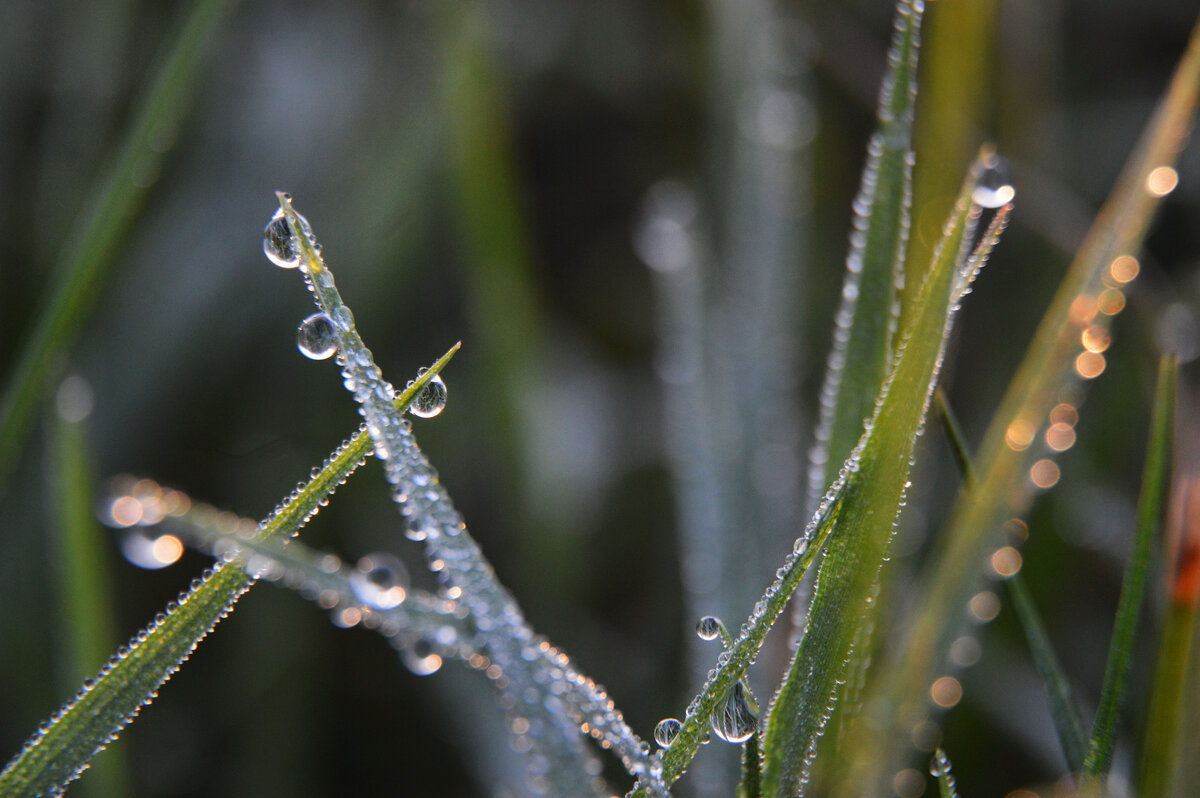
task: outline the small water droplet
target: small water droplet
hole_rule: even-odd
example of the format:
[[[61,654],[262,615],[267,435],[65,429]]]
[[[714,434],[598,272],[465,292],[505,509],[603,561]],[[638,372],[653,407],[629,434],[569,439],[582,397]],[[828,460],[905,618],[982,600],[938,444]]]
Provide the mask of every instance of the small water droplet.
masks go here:
[[[939,747],[930,761],[929,771],[932,776],[939,778],[949,773],[951,769],[951,765],[945,752]]]
[[[738,680],[727,692],[714,709],[711,718],[711,726],[714,733],[723,740],[737,744],[745,742],[758,730],[759,710],[757,703],[752,696],[748,695],[742,682]]]
[[[408,409],[414,415],[424,418],[431,418],[440,414],[446,405],[447,397],[447,388],[440,376],[434,376],[426,385],[413,399]]]
[[[285,216],[282,209],[278,209],[264,228],[263,241],[263,252],[271,262],[280,267],[289,269],[298,267],[300,263],[300,251],[293,238]]]
[[[309,316],[302,321],[297,330],[297,346],[300,352],[310,359],[319,360],[327,359],[336,352],[336,340],[334,327],[328,315],[323,312],[319,312]]]
[[[428,639],[423,637],[414,642],[409,648],[401,651],[401,658],[406,667],[416,675],[422,676],[433,674],[440,669],[443,661],[440,655],[434,651],[432,642]]]
[[[426,540],[429,534],[429,526],[424,519],[417,517],[413,517],[405,520],[404,525],[406,538],[418,542]]]
[[[349,579],[351,588],[357,598],[370,608],[381,610],[390,609],[399,605],[405,600],[408,581],[407,571],[402,563],[392,555],[379,553],[375,553],[362,558]]]
[[[716,639],[720,634],[722,623],[719,618],[712,616],[704,616],[698,622],[696,628],[696,633],[700,639],[708,641]]]
[[[656,742],[663,748],[669,747],[675,740],[679,734],[682,728],[682,723],[678,720],[674,718],[666,718],[659,722],[654,729],[654,737]]]
[[[972,195],[972,201],[983,208],[992,209],[997,209],[1013,201],[1015,194],[1015,190],[1011,183],[1010,170],[1005,160],[992,152],[983,157],[984,168],[977,185]]]

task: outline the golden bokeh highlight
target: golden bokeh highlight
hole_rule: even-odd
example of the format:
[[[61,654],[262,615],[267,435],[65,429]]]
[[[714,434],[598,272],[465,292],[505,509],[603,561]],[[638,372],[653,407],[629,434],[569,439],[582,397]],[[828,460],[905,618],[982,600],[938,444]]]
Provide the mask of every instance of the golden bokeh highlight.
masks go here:
[[[968,605],[969,613],[975,620],[986,623],[995,619],[1000,612],[1001,604],[999,597],[993,591],[985,590],[977,593],[969,600]]]
[[[117,497],[110,505],[110,515],[114,524],[120,527],[128,527],[138,524],[142,519],[142,503],[131,495]]]
[[[919,798],[925,792],[925,776],[914,768],[909,768],[896,772],[892,784],[894,793],[899,798]]]
[[[1089,352],[1098,353],[1104,352],[1111,344],[1111,337],[1107,329],[1099,325],[1093,325],[1086,328],[1081,335],[1081,342],[1084,348]]]
[[[1035,486],[1042,489],[1046,489],[1054,486],[1059,480],[1061,476],[1061,471],[1057,464],[1049,459],[1040,459],[1031,466],[1029,474],[1031,480]]]
[[[1068,313],[1069,319],[1076,324],[1081,326],[1091,323],[1098,311],[1099,305],[1097,297],[1085,294],[1079,294],[1072,302],[1069,308]]]
[[[1022,451],[1026,449],[1032,444],[1037,432],[1036,426],[1027,420],[1019,418],[1010,423],[1006,430],[1005,437],[1007,445],[1015,451]]]
[[[1028,526],[1022,519],[1014,517],[1005,522],[1002,526],[1002,530],[1013,540],[1017,542],[1024,542],[1028,540],[1029,536],[1029,531]]]
[[[152,545],[152,551],[154,558],[166,565],[172,564],[180,559],[184,551],[184,547],[182,541],[174,535],[164,534],[155,539]]]
[[[1073,426],[1064,422],[1052,423],[1045,433],[1045,440],[1048,447],[1056,452],[1062,452],[1071,448],[1074,444],[1076,440],[1076,434]]]
[[[1110,264],[1109,271],[1111,278],[1114,282],[1122,284],[1127,283],[1136,278],[1140,270],[1140,265],[1138,260],[1134,257],[1130,255],[1120,255]]]
[[[1110,316],[1114,316],[1120,313],[1125,307],[1125,296],[1120,290],[1113,288],[1109,288],[1101,293],[1098,301],[1100,313]]]
[[[1177,187],[1179,179],[1178,174],[1175,169],[1169,166],[1161,166],[1152,170],[1147,177],[1146,185],[1147,189],[1152,195],[1161,197],[1170,193]]]
[[[963,694],[961,683],[955,678],[951,676],[942,676],[935,680],[931,686],[930,693],[932,699],[939,707],[950,708],[956,705],[961,701]]]
[[[1077,408],[1072,404],[1063,402],[1057,405],[1052,409],[1049,415],[1049,419],[1052,424],[1064,424],[1072,427],[1078,422],[1079,416]]]
[[[1010,578],[1019,572],[1022,566],[1022,556],[1016,548],[1011,546],[1005,546],[996,550],[991,557],[991,565],[996,574],[1003,578]]]
[[[1078,375],[1085,379],[1092,379],[1097,377],[1105,371],[1106,361],[1103,355],[1096,352],[1085,351],[1079,354],[1075,361],[1075,369]]]

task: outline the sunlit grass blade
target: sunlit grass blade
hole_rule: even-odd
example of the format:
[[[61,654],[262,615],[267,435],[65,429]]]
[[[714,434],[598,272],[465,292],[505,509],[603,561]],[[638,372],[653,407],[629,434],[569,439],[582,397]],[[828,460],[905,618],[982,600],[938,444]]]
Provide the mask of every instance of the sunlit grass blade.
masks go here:
[[[533,755],[530,760],[550,759],[550,767],[539,766],[532,775],[545,789],[562,794],[602,795],[606,789],[598,778],[579,779],[578,773],[597,773],[593,758],[580,733],[585,729],[617,754],[628,772],[656,795],[666,795],[657,764],[649,755],[650,747],[635,734],[601,688],[569,667],[569,658],[533,633],[511,593],[501,584],[416,441],[409,422],[391,401],[393,392],[358,333],[351,310],[344,304],[309,226],[292,208],[290,196],[278,191],[281,213],[291,232],[290,244],[297,254],[299,267],[320,308],[330,320],[346,387],[352,390],[392,489],[392,496],[407,525],[419,525],[431,566],[475,620],[479,634],[470,644],[488,657],[511,688],[516,701],[509,712],[537,731],[524,736]],[[564,693],[583,710],[578,713],[559,711]]]
[[[821,395],[820,416],[810,467],[810,496],[820,497],[863,433],[864,422],[875,412],[875,401],[891,366],[899,306],[896,289],[903,282],[912,188],[912,129],[923,4],[902,0],[897,6],[894,32],[878,106],[879,126],[871,137],[858,195],[854,202],[854,220],[841,305],[835,317],[834,338]]]
[[[252,578],[236,569],[218,566],[199,579],[150,626],[116,652],[94,680],[87,681],[78,695],[42,726],[0,773],[0,795],[49,794],[76,778],[88,766],[93,756],[111,743],[178,668],[213,627],[228,614],[240,596],[253,584]],[[361,432],[332,454],[316,477],[297,490],[260,525],[263,538],[292,536],[320,507],[322,502],[361,464],[372,448],[368,434]],[[457,344],[395,400],[403,409],[457,351]],[[157,494],[137,500],[156,502],[154,513],[165,513],[179,497]]]
[[[862,446],[851,459],[843,516],[831,539],[818,579],[806,630],[786,679],[774,699],[764,741],[764,795],[772,798],[793,795],[807,779],[818,741],[835,709],[844,674],[855,653],[852,646],[861,624],[869,616],[877,580],[904,497],[915,441],[921,429],[964,285],[959,280],[971,255],[969,247],[979,211],[970,201],[982,167],[978,162],[969,174],[934,261],[921,287],[915,311],[901,331],[902,343]],[[1010,207],[1001,210],[1001,219],[1006,218]]]
[[[1163,100],[1058,290],[990,425],[976,461],[980,489],[959,497],[931,561],[931,575],[919,581],[924,587],[915,606],[913,629],[881,669],[884,676],[867,702],[882,714],[872,719],[860,748],[872,755],[857,771],[856,783],[848,788],[853,795],[878,791],[900,761],[911,753],[903,741],[928,710],[927,691],[962,620],[961,610],[972,593],[982,563],[1004,518],[1025,512],[1034,486],[1026,479],[1036,448],[1013,449],[1005,439],[1012,424],[1035,435],[1058,400],[1059,389],[1084,375],[1095,376],[1102,361],[1089,353],[1079,365],[1085,331],[1091,336],[1106,334],[1111,317],[1123,304],[1122,284],[1130,278],[1126,272],[1109,268],[1119,256],[1135,256],[1163,195],[1152,177],[1172,168],[1188,135],[1200,84],[1200,33],[1193,33],[1189,47]]]
[[[956,783],[953,775],[951,763],[943,748],[937,748],[931,761],[930,772],[937,780],[940,798],[957,798]]]
[[[22,342],[0,399],[0,493],[30,425],[34,410],[46,389],[46,382],[59,354],[68,347],[85,319],[133,221],[157,179],[165,153],[169,150],[182,123],[205,51],[205,45],[233,0],[204,0],[190,7],[186,21],[155,75],[119,147],[86,198],[55,263],[55,278],[35,316],[35,325]]]
[[[1029,644],[1036,668],[1047,690],[1056,730],[1070,769],[1076,773],[1081,769],[1087,749],[1088,739],[1067,679],[1055,653],[1021,574],[1017,572],[1008,578],[1007,582],[1018,618]],[[974,489],[976,479],[973,463],[959,424],[940,388],[935,394],[935,402],[944,425],[955,458],[963,474],[967,489]]]
[[[1129,674],[1145,586],[1155,539],[1161,524],[1170,477],[1176,401],[1177,363],[1173,356],[1165,356],[1160,364],[1156,389],[1156,396],[1138,506],[1137,522],[1132,549],[1122,585],[1101,695],[1082,772],[1085,786],[1091,780],[1097,782],[1106,776],[1111,766],[1120,712],[1128,688]]]
[[[98,670],[112,652],[118,641],[114,615],[115,601],[110,570],[106,561],[103,533],[94,515],[93,480],[88,466],[86,436],[83,422],[91,403],[90,390],[79,376],[70,376],[58,387],[57,410],[51,423],[53,505],[58,516],[51,539],[60,610],[57,626],[64,652],[62,669],[54,675],[63,694],[73,689]],[[130,793],[127,763],[121,750],[111,752],[97,763],[81,795],[124,795]]]
[[[1193,689],[1197,665],[1194,642],[1198,605],[1200,601],[1200,481],[1195,474],[1178,475],[1174,482],[1174,497],[1168,537],[1170,556],[1166,558],[1167,608],[1156,659],[1156,668],[1141,746],[1137,794],[1143,798],[1164,798],[1168,796],[1195,793],[1194,785],[1182,784],[1179,775],[1186,737],[1186,719],[1195,702]]]

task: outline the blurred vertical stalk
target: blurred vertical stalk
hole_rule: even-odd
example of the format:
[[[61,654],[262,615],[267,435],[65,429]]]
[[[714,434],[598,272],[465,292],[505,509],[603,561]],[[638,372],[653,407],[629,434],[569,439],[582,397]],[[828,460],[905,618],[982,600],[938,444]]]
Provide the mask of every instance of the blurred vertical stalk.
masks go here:
[[[498,73],[484,6],[471,0],[438,4],[437,11],[441,100],[458,226],[462,236],[468,311],[475,329],[489,395],[490,433],[500,454],[494,472],[503,475],[506,495],[524,497],[522,474],[527,442],[521,410],[531,386],[538,386],[537,365],[542,346],[542,319],[532,275],[532,259],[505,88]],[[558,596],[569,589],[568,578],[573,571],[557,536],[548,534],[527,515],[519,498],[506,508],[517,547],[517,561],[541,564],[521,575],[529,589]]]
[[[1175,494],[1169,525],[1169,556],[1166,569],[1167,607],[1157,659],[1156,670],[1141,748],[1138,795],[1144,798],[1161,798],[1188,793],[1179,782],[1186,718],[1196,702],[1190,699],[1190,686],[1195,684],[1200,664],[1195,656],[1193,642],[1200,598],[1200,475],[1194,474],[1179,477],[1175,484]]]
[[[932,259],[934,246],[940,238],[942,225],[953,204],[961,178],[991,128],[988,117],[992,102],[991,82],[997,9],[997,0],[973,0],[969,2],[929,3],[922,45],[922,74],[914,135],[916,162],[913,181],[912,225],[905,267],[905,285],[915,288]],[[911,309],[913,291],[901,292],[901,330]]]
[[[70,695],[87,678],[98,672],[118,643],[111,575],[105,556],[104,534],[93,516],[93,482],[88,465],[84,423],[92,404],[91,388],[80,376],[69,376],[57,390],[51,426],[51,495],[54,507],[50,558],[55,570],[59,620],[55,625],[60,635],[60,669],[55,675],[59,693]],[[123,746],[115,746],[92,764],[88,778],[76,785],[73,792],[94,796],[128,795],[130,780]]]

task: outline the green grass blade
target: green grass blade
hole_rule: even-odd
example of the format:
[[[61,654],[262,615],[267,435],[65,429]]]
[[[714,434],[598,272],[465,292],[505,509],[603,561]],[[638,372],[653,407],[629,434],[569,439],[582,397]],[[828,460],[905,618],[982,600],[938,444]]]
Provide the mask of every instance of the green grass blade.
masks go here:
[[[742,764],[742,777],[737,789],[737,798],[761,798],[762,794],[761,771],[762,763],[758,733],[754,734],[746,742],[743,747]]]
[[[821,394],[821,411],[810,473],[810,496],[821,496],[863,433],[864,422],[874,414],[875,401],[891,366],[898,312],[897,285],[902,283],[912,189],[912,126],[916,92],[916,76],[923,4],[902,0],[898,3],[893,37],[878,107],[879,127],[872,136],[857,198],[854,202],[854,224],[841,305],[835,318],[834,341]]]
[[[1018,618],[1029,644],[1036,668],[1048,692],[1056,730],[1071,770],[1080,771],[1088,745],[1087,736],[1067,679],[1055,654],[1031,596],[1019,571],[1009,577],[1007,582]],[[956,460],[963,474],[968,490],[973,489],[976,479],[973,463],[957,420],[940,388],[935,394],[935,400]]]
[[[843,676],[855,653],[852,646],[861,625],[870,612],[874,590],[904,497],[915,440],[923,424],[955,312],[968,283],[961,276],[971,273],[968,248],[979,211],[969,202],[981,168],[977,162],[965,184],[934,261],[922,285],[896,361],[858,455],[852,461],[842,519],[831,540],[818,579],[807,628],[786,679],[774,699],[764,743],[764,795],[774,798],[793,795],[807,779],[818,741],[835,707]],[[1007,217],[1008,207],[997,216],[997,230]],[[994,236],[984,239],[989,246]]]
[[[215,567],[199,580],[126,647],[119,649],[94,680],[87,680],[77,696],[41,727],[0,774],[0,795],[46,794],[62,788],[88,767],[93,756],[117,738],[120,732],[157,693],[212,628],[231,611],[237,600],[254,582],[236,568]],[[363,429],[352,439],[332,454],[316,477],[295,492],[260,525],[262,538],[288,537],[301,528],[335,489],[360,465],[371,450],[371,441]],[[404,408],[458,350],[457,344],[395,400]]]
[[[935,752],[930,767],[930,772],[937,780],[940,798],[957,798],[956,784],[952,771],[952,765],[944,750],[939,747]]]
[[[1169,479],[1176,406],[1177,363],[1174,357],[1163,357],[1159,367],[1155,404],[1138,507],[1137,525],[1132,549],[1122,585],[1101,695],[1083,768],[1084,781],[1103,778],[1110,769],[1115,746],[1120,709],[1128,687],[1129,673],[1147,575],[1150,565],[1154,541],[1161,524]]]
[[[55,279],[35,317],[36,323],[21,345],[0,400],[0,491],[13,464],[58,355],[68,347],[82,324],[136,216],[157,179],[165,152],[169,150],[187,107],[205,51],[205,45],[233,0],[204,0],[195,4],[156,74],[118,150],[85,201],[79,218],[75,221],[55,265]]]
[[[105,538],[94,515],[93,484],[87,460],[87,446],[81,408],[60,408],[52,420],[53,502],[58,516],[52,541],[61,619],[56,623],[64,645],[64,667],[55,680],[64,692],[77,686],[102,666],[118,642],[111,575],[105,556]],[[130,793],[128,768],[122,751],[116,750],[98,762],[81,795],[125,795]],[[59,404],[86,401],[78,392],[87,390],[79,377],[68,377],[58,390]]]
[[[1105,291],[1121,292],[1105,283],[1108,267],[1118,255],[1137,253],[1162,198],[1146,189],[1152,170],[1173,167],[1188,135],[1200,85],[1200,32],[1194,32],[1189,47],[1163,100],[1059,288],[987,432],[976,461],[980,489],[959,497],[931,562],[932,573],[919,581],[926,586],[916,604],[912,631],[880,669],[885,675],[866,702],[881,713],[867,724],[857,749],[871,754],[857,769],[856,783],[848,787],[849,794],[877,793],[908,751],[902,741],[928,710],[927,691],[962,620],[961,610],[974,588],[979,564],[986,558],[1002,520],[1024,511],[1020,503],[1014,505],[1011,486],[1029,486],[1025,478],[1035,453],[1033,449],[1015,450],[1006,443],[1006,432],[1014,422],[1039,430],[1056,402],[1059,389],[1077,379],[1074,362],[1081,349],[1081,334],[1089,325],[1107,331],[1110,317],[1096,311]]]
[[[1029,645],[1035,666],[1048,692],[1051,712],[1057,733],[1069,766],[1074,773],[1081,769],[1088,746],[1088,739],[1067,679],[1056,656],[1033,600],[1021,576],[1018,572],[1007,580],[1008,588],[1012,595],[1014,608]]]
[[[1194,475],[1176,480],[1175,512],[1171,524],[1174,534],[1171,546],[1174,552],[1168,564],[1168,607],[1157,658],[1156,669],[1141,747],[1138,794],[1144,798],[1165,798],[1190,792],[1186,786],[1178,783],[1185,733],[1185,718],[1194,702],[1190,685],[1195,684],[1194,639],[1200,593],[1200,546],[1197,541],[1196,508],[1200,493],[1200,484]]]

